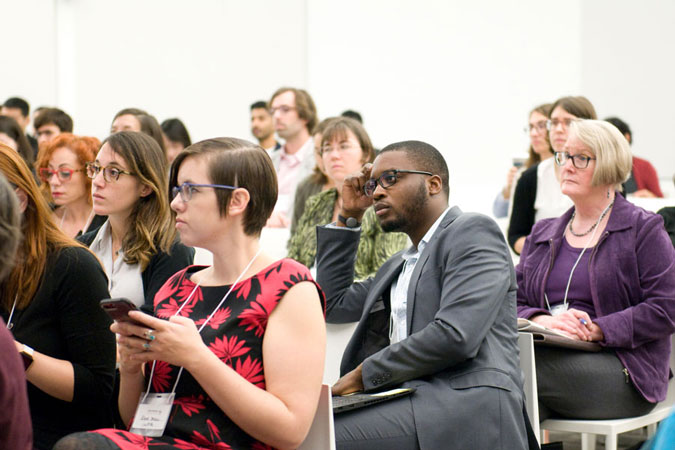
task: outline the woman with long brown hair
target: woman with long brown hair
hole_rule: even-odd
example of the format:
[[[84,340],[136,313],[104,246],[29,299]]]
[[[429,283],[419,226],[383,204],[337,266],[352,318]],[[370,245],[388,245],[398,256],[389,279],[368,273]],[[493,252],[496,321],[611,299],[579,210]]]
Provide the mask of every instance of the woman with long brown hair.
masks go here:
[[[115,338],[108,328],[111,322],[99,306],[99,301],[109,296],[102,267],[92,253],[62,232],[54,221],[50,207],[40,191],[30,170],[19,154],[8,146],[0,145],[0,171],[14,187],[22,212],[22,240],[19,245],[15,267],[0,287],[0,301],[2,316],[15,339],[17,350],[24,358],[36,449],[49,449],[62,436],[78,430],[84,430],[111,424],[110,412],[100,405],[107,405],[112,391],[115,362]]]
[[[88,245],[101,260],[109,280],[109,289],[112,297],[126,297],[138,306],[145,304],[152,308],[155,294],[168,278],[192,263],[194,251],[180,243],[174,225],[168,197],[167,178],[168,169],[166,157],[154,139],[144,133],[123,131],[110,135],[102,144],[94,162],[87,164],[87,174],[92,180],[93,209],[96,214],[108,216],[108,220],[96,231],[80,236],[80,241]]]

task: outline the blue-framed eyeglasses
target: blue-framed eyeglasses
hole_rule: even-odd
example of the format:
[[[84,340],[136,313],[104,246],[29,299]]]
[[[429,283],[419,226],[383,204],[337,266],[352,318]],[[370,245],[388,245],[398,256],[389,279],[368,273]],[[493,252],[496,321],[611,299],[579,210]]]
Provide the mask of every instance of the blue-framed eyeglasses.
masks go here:
[[[186,182],[178,186],[172,187],[172,199],[174,199],[180,194],[182,202],[186,202],[190,201],[194,192],[201,188],[228,189],[234,190],[239,188],[238,187],[225,185],[205,184],[198,184]]]

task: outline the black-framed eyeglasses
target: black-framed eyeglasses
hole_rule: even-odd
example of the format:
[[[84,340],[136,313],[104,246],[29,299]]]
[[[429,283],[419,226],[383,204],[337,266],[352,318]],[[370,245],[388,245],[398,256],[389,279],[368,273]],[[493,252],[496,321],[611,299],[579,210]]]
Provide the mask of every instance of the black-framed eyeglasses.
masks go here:
[[[590,161],[597,159],[586,155],[581,154],[577,155],[571,155],[567,152],[555,152],[554,155],[555,161],[558,166],[564,166],[570,158],[574,167],[578,169],[583,169],[587,168]]]
[[[546,126],[547,130],[551,130],[559,125],[563,125],[564,130],[565,129],[569,128],[570,124],[580,119],[575,118],[565,118],[561,119],[555,118],[556,119],[551,119],[546,121]]]
[[[172,187],[172,199],[175,199],[180,193],[181,200],[184,202],[189,202],[191,199],[194,192],[199,188],[209,187],[216,189],[238,189],[238,187],[225,185],[207,184],[198,184],[186,182],[178,186]]]
[[[47,182],[55,175],[57,176],[59,180],[63,182],[68,181],[72,178],[72,174],[76,172],[84,172],[84,169],[79,169],[59,168],[58,170],[54,170],[49,168],[40,168],[38,171],[39,177],[42,181]]]
[[[378,178],[372,178],[366,181],[364,185],[364,192],[367,197],[372,197],[378,184],[384,189],[388,189],[396,183],[401,173],[421,174],[424,175],[433,176],[433,174],[427,171],[405,170],[393,169],[395,170],[389,170],[382,172]]]
[[[101,172],[103,172],[103,179],[107,182],[117,181],[122,174],[129,175],[134,175],[134,173],[119,168],[107,166],[103,166],[95,162],[87,162],[86,165],[86,173],[89,178],[93,179]]]

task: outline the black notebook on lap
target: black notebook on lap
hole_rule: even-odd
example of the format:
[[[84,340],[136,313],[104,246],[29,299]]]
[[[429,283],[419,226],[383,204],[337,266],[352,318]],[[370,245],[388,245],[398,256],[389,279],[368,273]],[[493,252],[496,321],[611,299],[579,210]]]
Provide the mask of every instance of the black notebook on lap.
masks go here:
[[[333,411],[335,414],[360,408],[408,395],[414,392],[416,388],[400,388],[376,393],[358,393],[341,396],[332,396]]]

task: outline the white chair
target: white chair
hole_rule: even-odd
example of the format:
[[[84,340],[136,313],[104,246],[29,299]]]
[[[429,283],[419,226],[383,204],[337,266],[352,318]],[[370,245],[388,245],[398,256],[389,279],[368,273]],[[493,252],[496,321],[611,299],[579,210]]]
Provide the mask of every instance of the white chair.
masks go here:
[[[666,401],[660,403],[648,414],[637,417],[607,420],[587,420],[549,419],[540,424],[541,430],[581,433],[582,450],[595,450],[596,435],[605,435],[605,450],[617,450],[617,434],[638,429],[646,426],[649,438],[653,435],[656,429],[656,424],[667,417],[670,413],[675,400],[675,378],[669,382],[668,395]],[[519,342],[521,354],[521,368],[525,375],[525,384],[527,400],[526,406],[531,419],[534,423],[533,415],[538,419],[538,406],[536,392],[536,368],[534,360],[534,345],[527,345],[528,337],[522,336],[529,333],[519,333]],[[675,368],[675,356],[671,351],[671,368]],[[671,348],[675,348],[675,336],[671,336]],[[529,408],[532,408],[535,412],[531,412]],[[533,424],[533,429],[537,432]]]
[[[335,439],[331,392],[329,385],[322,385],[318,406],[311,427],[307,436],[303,442],[298,448],[298,450],[335,450]]]
[[[340,365],[344,351],[353,334],[358,322],[351,322],[338,324],[326,323],[326,350],[324,370],[323,383],[333,385],[339,379],[340,369]]]
[[[520,363],[521,369],[524,374],[524,389],[526,408],[534,434],[538,441],[540,440],[540,432],[537,389],[536,370],[534,355],[534,348],[533,337],[531,333],[519,333],[518,337],[518,341],[520,352]]]

